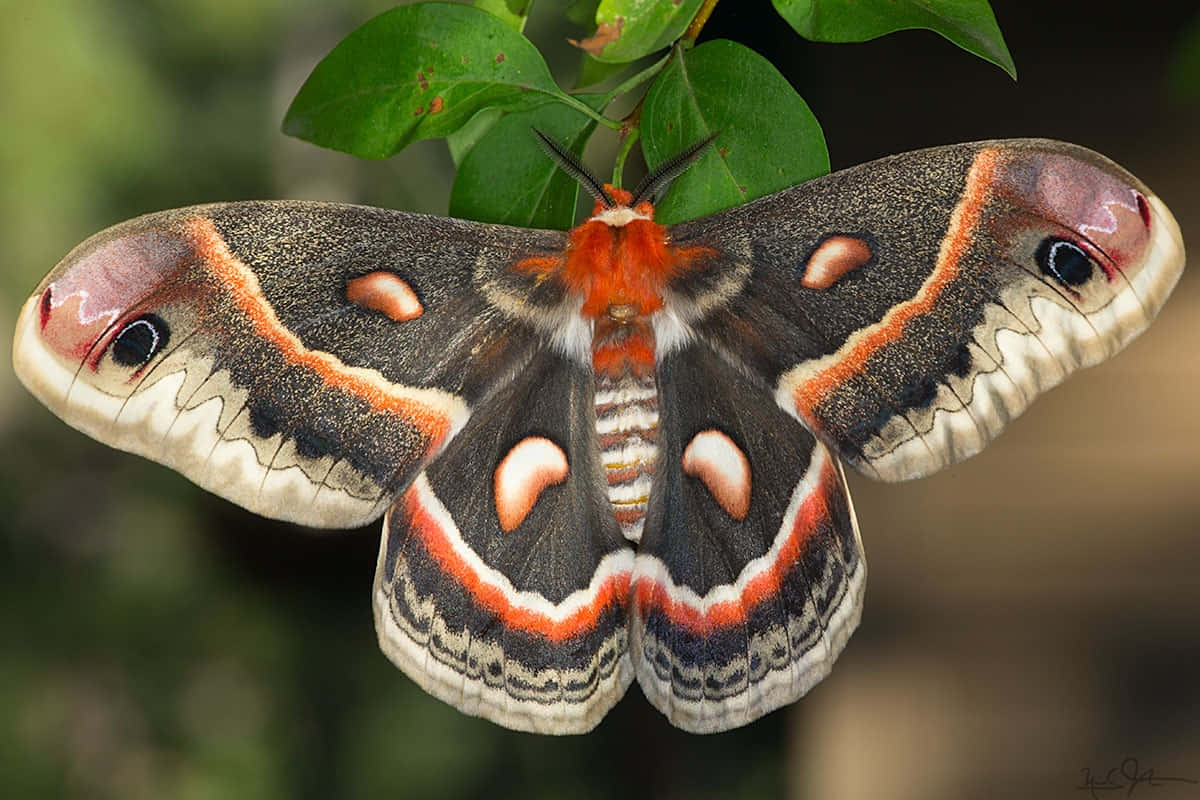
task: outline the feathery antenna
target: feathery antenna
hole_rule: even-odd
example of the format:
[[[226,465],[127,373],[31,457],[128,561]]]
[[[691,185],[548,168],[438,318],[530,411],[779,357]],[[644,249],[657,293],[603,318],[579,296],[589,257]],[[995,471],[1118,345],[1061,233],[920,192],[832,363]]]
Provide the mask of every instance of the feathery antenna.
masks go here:
[[[631,205],[635,206],[643,200],[657,199],[657,195],[698,160],[701,154],[719,136],[719,131],[711,134],[703,140],[669,159],[653,171],[640,183],[634,193]]]
[[[608,209],[616,205],[614,200],[605,189],[603,183],[590,173],[582,164],[579,159],[541,131],[535,127],[531,128],[538,138],[543,149],[557,165],[561,169],[575,180],[596,199],[602,202]]]

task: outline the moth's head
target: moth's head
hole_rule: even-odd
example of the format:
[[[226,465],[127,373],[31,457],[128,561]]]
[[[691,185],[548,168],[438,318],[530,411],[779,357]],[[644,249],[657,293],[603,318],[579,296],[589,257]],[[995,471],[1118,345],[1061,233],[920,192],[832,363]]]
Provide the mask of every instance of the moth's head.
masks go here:
[[[196,261],[195,245],[186,228],[155,214],[114,227],[85,241],[58,264],[26,302],[19,317],[13,351],[15,372],[31,392],[57,413],[85,428],[93,427],[74,418],[96,410],[97,394],[124,400],[172,341],[180,314],[180,290],[186,270]]]
[[[634,194],[627,190],[614,187],[610,184],[604,184],[604,193],[596,198],[592,213],[591,219],[613,227],[624,227],[636,219],[653,221],[653,204],[647,199],[635,200]]]
[[[580,186],[596,199],[590,220],[621,228],[634,220],[653,221],[653,204],[673,181],[694,164],[719,134],[715,132],[708,137],[667,160],[650,172],[633,192],[599,181],[573,153],[537,129],[532,129],[546,154],[567,174],[579,182]]]

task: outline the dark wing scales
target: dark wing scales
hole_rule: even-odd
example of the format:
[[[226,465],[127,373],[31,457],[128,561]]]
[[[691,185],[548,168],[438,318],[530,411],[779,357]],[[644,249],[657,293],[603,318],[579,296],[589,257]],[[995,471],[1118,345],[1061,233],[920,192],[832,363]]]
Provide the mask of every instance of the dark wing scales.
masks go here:
[[[631,648],[637,678],[648,698],[677,726],[696,732],[713,732],[741,726],[801,696],[826,675],[859,620],[865,580],[865,562],[847,489],[835,456],[773,402],[769,389],[736,370],[705,344],[698,343],[667,356],[658,367],[661,418],[659,465],[633,573]]]
[[[976,453],[1038,395],[1075,370],[1096,363],[1120,350],[1149,324],[1180,276],[1185,256],[1178,228],[1168,210],[1144,185],[1112,162],[1080,147],[1042,140],[1016,140],[950,146],[900,155],[839,172],[720,214],[672,228],[678,247],[708,247],[717,253],[709,267],[682,275],[671,287],[669,342],[698,337],[712,341],[730,361],[748,369],[773,388],[779,403],[865,474],[891,481],[924,475]]]
[[[394,662],[426,690],[465,711],[512,728],[547,733],[577,733],[593,728],[633,680],[627,651],[626,602],[633,557],[603,493],[595,431],[592,375],[584,366],[545,350],[507,387],[482,405],[451,444],[413,483],[387,514],[375,586],[376,622],[382,648]]]
[[[149,215],[105,231],[77,248],[50,274],[22,312],[14,354],[18,374],[35,394],[70,423],[104,442],[161,461],[202,485],[258,513],[311,525],[338,527],[361,524],[379,515],[426,461],[461,428],[474,408],[513,377],[547,339],[545,330],[568,306],[562,288],[509,270],[518,259],[562,252],[563,235],[353,206],[317,203],[257,202],[202,206]]]

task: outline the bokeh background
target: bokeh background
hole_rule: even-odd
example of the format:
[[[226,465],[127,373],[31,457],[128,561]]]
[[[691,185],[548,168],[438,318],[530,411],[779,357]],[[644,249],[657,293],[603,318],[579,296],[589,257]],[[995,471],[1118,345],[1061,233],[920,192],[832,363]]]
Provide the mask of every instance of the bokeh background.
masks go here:
[[[924,481],[888,487],[852,480],[871,571],[863,624],[831,675],[804,700],[743,730],[700,738],[672,730],[634,689],[592,735],[563,740],[517,734],[460,714],[417,690],[377,649],[369,602],[378,532],[319,533],[261,520],[199,490],[173,473],[94,443],[58,422],[19,387],[6,363],[0,371],[0,794],[11,798],[700,797],[890,798],[1079,797],[1082,768],[1101,774],[1130,756],[1161,774],[1200,779],[1200,414],[1200,277],[1194,269],[1182,282],[1154,327],[1113,362],[1079,375],[1044,398],[981,456]],[[141,212],[207,201],[275,197],[346,200],[435,212],[445,211],[452,167],[441,143],[424,143],[387,162],[365,163],[285,138],[277,130],[286,105],[314,64],[342,35],[389,5],[379,0],[51,0],[39,3],[0,0],[0,333],[6,350],[17,308],[45,272],[87,234]],[[762,1],[725,0],[706,31],[759,48],[794,82],[824,125],[835,169],[892,152],[960,140],[1031,135],[1066,138],[1105,152],[1137,173],[1171,205],[1194,249],[1200,247],[1200,17],[1196,2],[998,1],[993,4],[1021,74],[1018,82],[928,32],[901,33],[863,45],[817,45],[796,39]],[[562,74],[575,62],[549,1],[528,31]],[[1160,800],[1200,796],[1200,786],[1174,784],[1141,791]],[[770,114],[747,97],[747,114]]]

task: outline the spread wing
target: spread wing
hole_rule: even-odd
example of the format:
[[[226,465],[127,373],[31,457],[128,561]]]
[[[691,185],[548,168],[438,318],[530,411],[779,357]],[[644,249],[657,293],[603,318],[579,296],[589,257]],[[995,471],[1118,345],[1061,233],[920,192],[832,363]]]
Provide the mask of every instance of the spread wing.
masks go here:
[[[624,693],[633,678],[627,651],[626,602],[634,553],[620,531],[604,492],[597,446],[592,375],[585,367],[551,351],[542,351],[514,382],[482,406],[452,443],[414,482],[386,516],[375,587],[376,624],[384,652],[425,689],[462,709],[516,729],[550,733],[577,733],[591,729]]]
[[[660,338],[669,347],[704,338],[774,394],[779,404],[860,471],[888,481],[923,476],[976,453],[1039,395],[1076,370],[1115,354],[1148,326],[1180,276],[1185,255],[1177,224],[1161,201],[1134,177],[1100,155],[1076,146],[1044,140],[1014,140],[949,146],[900,155],[839,172],[719,214],[672,228],[678,246],[709,248],[716,256],[674,281]]]
[[[538,285],[507,269],[515,259],[562,251],[563,235],[353,206],[316,203],[253,202],[202,206],[148,215],[104,231],[78,247],[47,277],[22,310],[13,354],[17,373],[35,395],[72,425],[108,444],[164,462],[202,486],[260,514],[316,526],[345,527],[361,524],[381,514],[424,464],[466,424],[474,407],[505,385],[535,354],[565,297],[553,283]]]
[[[649,700],[677,726],[696,732],[714,732],[743,725],[803,695],[827,673],[859,621],[867,568],[849,496],[837,458],[795,419],[777,406],[769,393],[701,342],[665,357],[657,369],[660,395],[659,463],[632,576],[630,648],[638,680]]]

